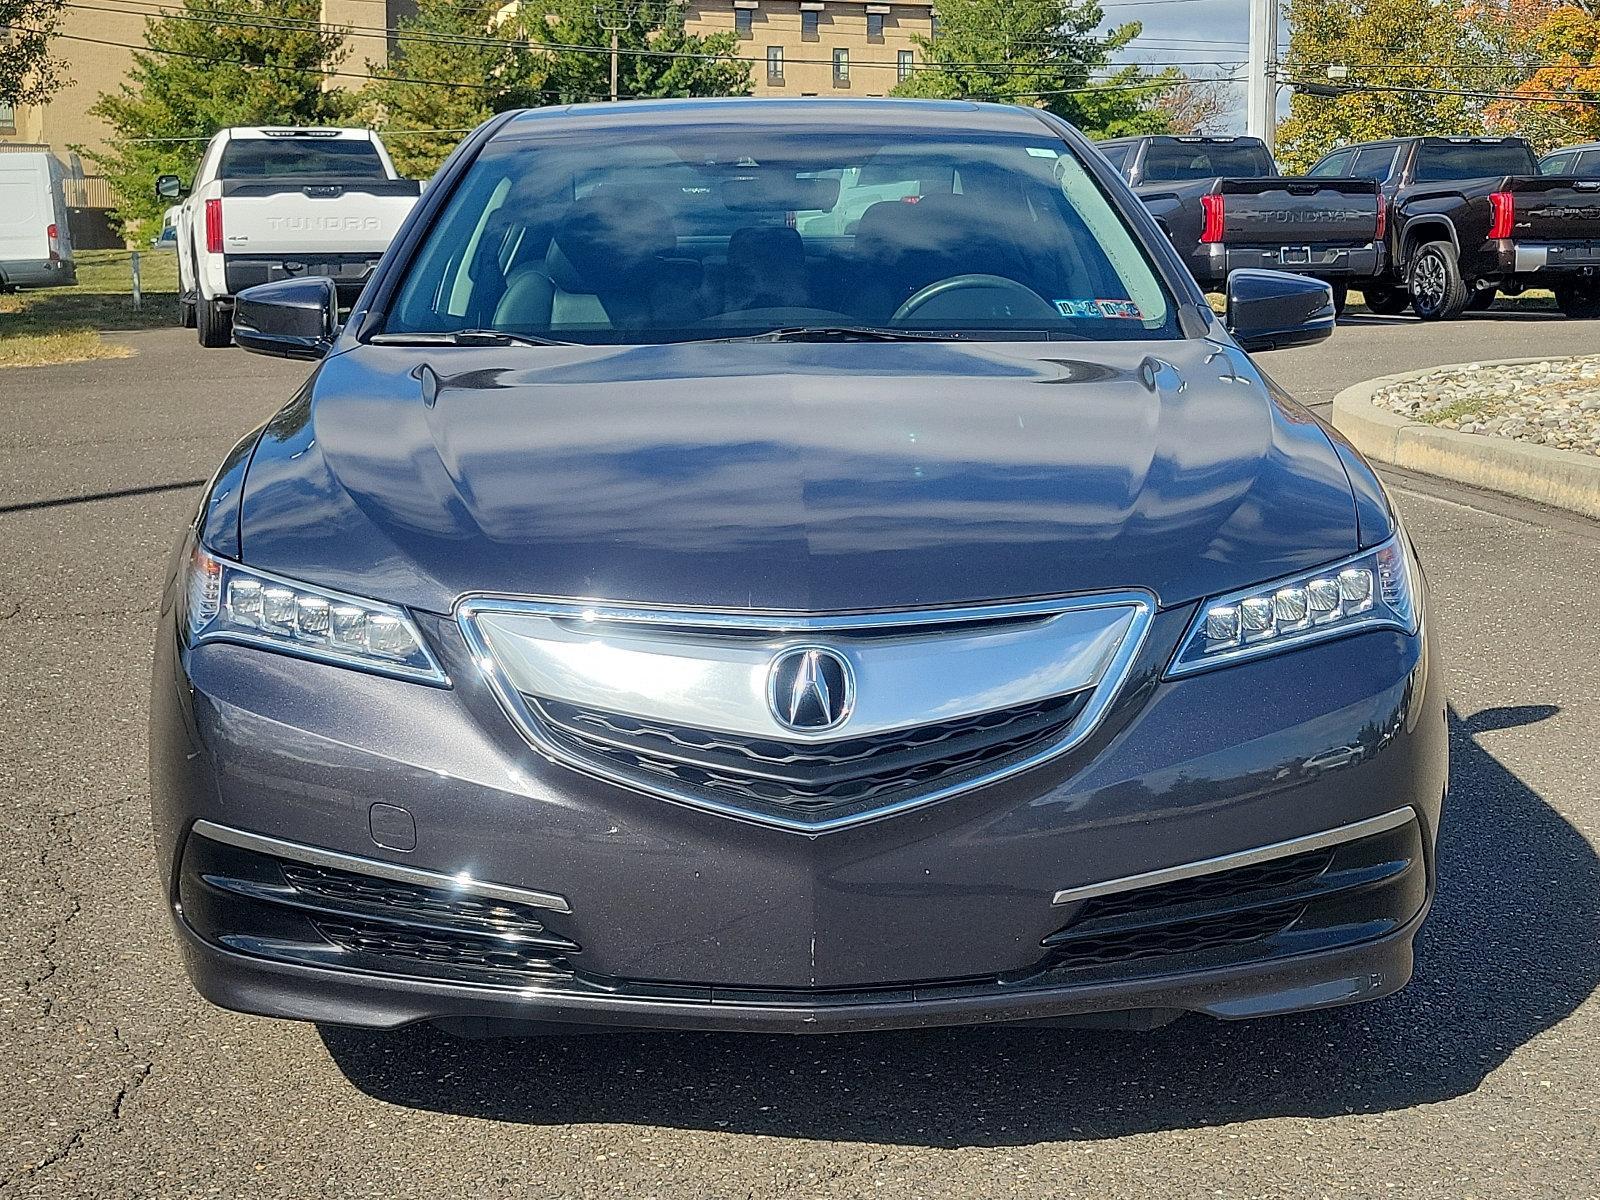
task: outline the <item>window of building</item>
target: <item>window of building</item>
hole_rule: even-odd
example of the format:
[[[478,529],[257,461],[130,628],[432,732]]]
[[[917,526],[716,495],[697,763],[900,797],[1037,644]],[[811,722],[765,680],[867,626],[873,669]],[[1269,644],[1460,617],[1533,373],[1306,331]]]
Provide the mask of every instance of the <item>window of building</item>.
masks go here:
[[[913,70],[914,54],[912,50],[902,49],[897,52],[897,78],[899,82],[904,82],[910,78]]]
[[[0,132],[14,133],[16,129],[15,110],[13,105],[0,102]]]
[[[767,79],[769,84],[779,84],[783,82],[784,72],[784,52],[782,46],[768,46],[766,53]]]
[[[882,14],[869,12],[866,17],[867,25],[867,37],[869,42],[882,42],[884,31],[884,18]]]
[[[836,86],[847,86],[850,80],[849,73],[849,52],[847,48],[835,48],[832,53],[833,71],[833,81]]]
[[[748,38],[752,36],[753,28],[753,10],[746,8],[739,8],[734,11],[735,19],[735,25],[737,36],[741,38]]]
[[[819,12],[812,10],[807,10],[801,12],[802,24],[802,38],[806,41],[817,41],[819,36]]]

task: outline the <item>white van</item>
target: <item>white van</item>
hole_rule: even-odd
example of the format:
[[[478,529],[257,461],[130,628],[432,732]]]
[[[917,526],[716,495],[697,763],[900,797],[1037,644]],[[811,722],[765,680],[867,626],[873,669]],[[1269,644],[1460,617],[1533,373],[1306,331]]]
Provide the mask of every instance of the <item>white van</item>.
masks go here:
[[[69,285],[76,282],[60,164],[49,152],[0,152],[0,290]]]

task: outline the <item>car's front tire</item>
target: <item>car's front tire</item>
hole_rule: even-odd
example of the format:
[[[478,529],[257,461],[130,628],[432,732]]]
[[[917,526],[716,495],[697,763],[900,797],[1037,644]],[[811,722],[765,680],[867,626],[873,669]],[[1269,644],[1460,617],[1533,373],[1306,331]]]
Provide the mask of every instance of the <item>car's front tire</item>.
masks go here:
[[[199,345],[209,348],[227,347],[232,341],[232,315],[230,310],[217,301],[201,298],[196,301],[196,325]]]
[[[1555,295],[1558,307],[1567,317],[1577,319],[1591,319],[1600,318],[1600,284],[1590,283],[1570,283],[1559,285],[1555,288]]]
[[[1361,290],[1367,308],[1374,314],[1390,316],[1403,314],[1410,306],[1410,295],[1404,288],[1393,288],[1370,281]]]

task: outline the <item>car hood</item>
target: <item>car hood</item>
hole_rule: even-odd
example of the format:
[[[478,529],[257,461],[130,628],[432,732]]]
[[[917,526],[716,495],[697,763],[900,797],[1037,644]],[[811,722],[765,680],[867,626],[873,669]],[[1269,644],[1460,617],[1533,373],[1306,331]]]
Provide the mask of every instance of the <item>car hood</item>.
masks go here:
[[[1354,498],[1340,459],[1317,422],[1274,394],[1237,349],[1199,340],[1150,343],[716,343],[637,347],[357,348],[324,361],[299,397],[269,424],[249,466],[239,524],[244,561],[290,577],[440,613],[466,593],[500,593],[743,609],[817,612],[942,605],[1141,587],[1166,606],[1317,566],[1359,548]]]

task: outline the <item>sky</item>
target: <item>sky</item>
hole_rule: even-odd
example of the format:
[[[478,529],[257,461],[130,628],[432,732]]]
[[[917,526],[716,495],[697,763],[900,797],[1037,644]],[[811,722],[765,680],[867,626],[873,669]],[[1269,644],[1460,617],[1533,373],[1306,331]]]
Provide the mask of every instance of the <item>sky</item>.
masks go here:
[[[1226,76],[1231,70],[1240,82],[1230,90],[1234,99],[1232,127],[1217,132],[1244,132],[1244,61],[1247,57],[1249,0],[1102,0],[1106,28],[1137,20],[1145,26],[1139,38],[1117,56],[1118,61],[1179,66],[1186,74],[1207,77]]]

